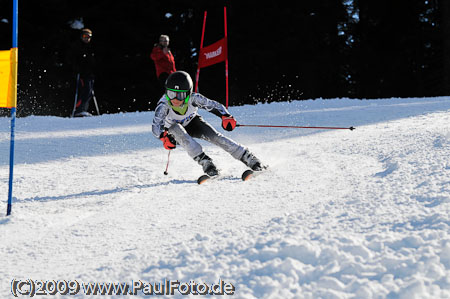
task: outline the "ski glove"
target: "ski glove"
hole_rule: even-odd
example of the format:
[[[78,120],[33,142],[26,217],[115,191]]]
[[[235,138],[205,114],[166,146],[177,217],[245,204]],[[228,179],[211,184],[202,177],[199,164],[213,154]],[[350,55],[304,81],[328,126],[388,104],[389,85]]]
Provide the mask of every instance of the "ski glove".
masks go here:
[[[226,115],[222,116],[222,128],[227,131],[231,131],[235,129],[236,125],[236,120],[231,115],[225,116]]]
[[[176,148],[176,142],[172,135],[168,134],[167,130],[160,134],[160,139],[163,143],[164,148],[168,150],[171,150]]]

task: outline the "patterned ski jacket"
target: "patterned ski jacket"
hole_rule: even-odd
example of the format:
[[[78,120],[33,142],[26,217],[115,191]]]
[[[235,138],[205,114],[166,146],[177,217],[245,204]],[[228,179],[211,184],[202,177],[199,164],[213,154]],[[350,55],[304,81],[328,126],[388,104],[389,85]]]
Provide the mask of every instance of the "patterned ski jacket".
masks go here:
[[[198,115],[198,109],[204,109],[220,117],[224,116],[231,116],[225,106],[198,93],[192,93],[187,104],[188,106],[186,113],[182,115],[176,112],[171,108],[165,95],[160,99],[156,108],[152,126],[152,132],[155,137],[159,138],[166,128],[170,128],[173,124],[178,123],[185,127],[187,126],[194,117]]]

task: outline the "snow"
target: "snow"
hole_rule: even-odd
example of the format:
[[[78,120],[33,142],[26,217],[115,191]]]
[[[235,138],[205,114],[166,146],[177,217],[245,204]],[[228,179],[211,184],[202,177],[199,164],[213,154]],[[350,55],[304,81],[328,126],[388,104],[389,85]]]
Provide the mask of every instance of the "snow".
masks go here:
[[[84,23],[83,18],[78,18],[80,19],[75,19],[68,22],[69,26],[73,29],[78,29],[80,30],[84,28]]]
[[[168,175],[163,176],[168,153],[151,133],[152,112],[130,113],[78,119],[35,116],[17,119],[13,207],[11,216],[0,215],[0,297],[11,298],[11,280],[19,280],[97,282],[143,282],[158,283],[166,280],[212,284],[221,280],[235,286],[235,298],[450,298],[450,97],[364,100],[345,99],[298,101],[229,108],[241,124],[262,124],[316,126],[355,126],[356,130],[328,130],[241,128],[224,134],[246,145],[264,162],[270,165],[269,171],[247,182],[242,182],[239,177],[246,167],[220,149],[202,141],[205,151],[213,158],[223,175],[220,179],[199,186],[195,182],[202,169],[179,147],[171,153]],[[0,198],[7,198],[9,151],[9,118],[0,118]],[[206,120],[220,129],[220,119],[202,110]],[[200,297],[176,294],[170,298]],[[84,297],[82,288],[75,297]],[[145,296],[138,292],[135,298]]]

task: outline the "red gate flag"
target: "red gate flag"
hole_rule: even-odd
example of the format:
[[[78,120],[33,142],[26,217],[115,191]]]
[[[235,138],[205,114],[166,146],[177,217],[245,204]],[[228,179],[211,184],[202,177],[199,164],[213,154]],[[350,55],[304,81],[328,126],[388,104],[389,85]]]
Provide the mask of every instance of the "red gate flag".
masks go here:
[[[199,68],[203,68],[217,63],[225,61],[227,57],[227,40],[228,39],[224,38],[208,46],[201,49],[200,50],[198,65]]]
[[[204,16],[202,32],[199,57],[196,78],[195,92],[199,91],[198,90],[199,77],[200,69],[221,62],[225,61],[225,73],[226,95],[226,108],[228,108],[229,97],[228,86],[228,60],[227,37],[227,22],[226,7],[224,7],[224,38],[206,47],[203,47],[203,44],[205,29],[207,12],[205,10]]]

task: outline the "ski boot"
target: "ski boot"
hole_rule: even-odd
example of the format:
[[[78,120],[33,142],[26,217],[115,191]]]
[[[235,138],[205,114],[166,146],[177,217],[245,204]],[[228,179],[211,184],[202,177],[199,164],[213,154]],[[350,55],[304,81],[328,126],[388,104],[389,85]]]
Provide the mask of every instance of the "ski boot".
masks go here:
[[[208,176],[213,177],[217,176],[219,173],[216,167],[213,163],[210,157],[209,158],[206,154],[202,153],[194,158],[195,162],[196,161],[202,166],[203,170]]]
[[[240,160],[252,170],[255,171],[261,171],[267,168],[267,166],[262,165],[261,161],[256,157],[247,149],[246,149],[243,155]]]

